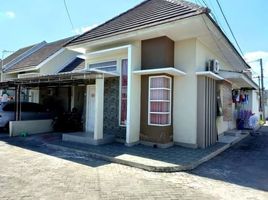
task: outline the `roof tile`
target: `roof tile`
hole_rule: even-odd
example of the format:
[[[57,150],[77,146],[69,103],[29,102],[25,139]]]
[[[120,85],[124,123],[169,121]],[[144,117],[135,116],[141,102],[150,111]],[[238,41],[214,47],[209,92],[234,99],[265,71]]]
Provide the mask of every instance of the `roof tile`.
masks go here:
[[[170,20],[175,20],[197,15],[203,13],[208,12],[208,9],[186,1],[180,0],[147,0],[133,8],[121,14],[99,26],[75,38],[66,45],[68,46],[75,45],[95,40],[102,38],[108,37],[125,32],[139,29],[143,27],[147,27],[164,23]]]
[[[73,37],[69,38],[68,38],[60,40],[54,42],[48,43],[43,47],[33,53],[29,56],[28,56],[9,68],[4,71],[6,72],[10,72],[25,69],[32,67],[36,67],[37,66],[45,60],[54,54],[62,48],[67,42],[73,38]]]

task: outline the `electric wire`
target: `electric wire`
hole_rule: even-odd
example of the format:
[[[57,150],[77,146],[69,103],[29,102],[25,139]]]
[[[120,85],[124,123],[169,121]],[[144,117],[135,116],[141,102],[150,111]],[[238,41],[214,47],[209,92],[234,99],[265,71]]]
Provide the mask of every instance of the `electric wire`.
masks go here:
[[[228,35],[225,33],[227,33],[225,29],[221,23],[222,22],[218,19],[220,19],[218,15],[217,14],[216,10],[211,0],[208,0],[208,3],[206,4],[210,5],[210,9],[211,9],[212,16],[215,16],[213,17],[217,20],[215,20],[217,23],[221,28],[226,35]]]
[[[74,29],[75,31],[74,25],[71,18],[67,5],[66,0],[63,0],[66,12],[70,23],[73,31]]]
[[[226,23],[234,39],[237,46],[240,51],[241,54],[244,55],[242,50],[239,44],[238,43],[238,42],[235,36],[229,23],[225,14],[224,13],[224,12],[220,3],[219,0],[216,0],[217,3],[223,16]]]

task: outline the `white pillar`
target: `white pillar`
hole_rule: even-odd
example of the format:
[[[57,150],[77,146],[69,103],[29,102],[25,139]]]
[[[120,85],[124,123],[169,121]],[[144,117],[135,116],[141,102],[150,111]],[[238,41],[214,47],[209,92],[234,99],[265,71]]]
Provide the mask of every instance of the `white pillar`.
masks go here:
[[[95,117],[94,134],[94,140],[104,139],[103,138],[103,114],[104,108],[103,110],[104,104],[104,78],[98,79],[97,77],[96,82],[96,86],[95,103]]]
[[[74,107],[75,95],[75,86],[71,86],[71,108],[72,110],[75,106]]]
[[[126,138],[126,144],[127,146],[131,146],[136,144],[139,142],[140,134],[140,114],[141,82],[141,77],[133,74],[133,71],[138,70],[140,70],[141,66],[141,46],[140,42],[139,42],[132,45],[128,48],[128,84],[127,99],[128,97],[127,104],[127,117]]]

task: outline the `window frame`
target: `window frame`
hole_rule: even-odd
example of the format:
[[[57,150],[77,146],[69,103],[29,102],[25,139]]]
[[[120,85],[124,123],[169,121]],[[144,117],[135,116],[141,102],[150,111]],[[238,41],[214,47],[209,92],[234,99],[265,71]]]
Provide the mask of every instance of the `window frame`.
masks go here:
[[[101,62],[87,63],[88,68],[87,66],[87,68],[88,70],[93,69],[100,70],[106,72],[117,72],[118,70],[118,61],[115,59],[112,60],[100,61]],[[113,63],[111,62],[115,62],[115,65],[108,65],[108,64],[106,65],[94,67],[91,66],[94,65],[99,65],[107,63]],[[106,71],[103,69],[107,68],[111,68],[112,67],[116,67],[116,70],[114,71]]]
[[[149,82],[148,87],[149,85],[148,92],[148,125],[151,126],[157,126],[161,127],[170,126],[171,124],[172,104],[172,77],[165,75],[159,75],[157,76],[149,76]],[[170,88],[151,88],[151,80],[155,78],[168,78],[170,84]],[[170,91],[169,94],[169,100],[151,100],[151,90],[165,90]],[[165,102],[169,103],[169,112],[151,112],[151,102]],[[166,124],[157,124],[151,123],[151,114],[156,114],[163,115],[168,114],[168,123]]]
[[[119,62],[120,64],[119,68],[120,72],[119,85],[119,120],[118,118],[119,126],[121,127],[125,127],[127,126],[127,122],[126,124],[122,124],[121,121],[121,115],[122,111],[121,113],[122,108],[121,110],[122,106],[121,108],[122,104],[122,74],[123,60],[127,60],[127,72],[129,71],[128,67],[129,68],[128,58],[124,58],[119,60],[121,61]],[[129,82],[127,82],[127,100],[125,101],[128,101],[128,92]],[[129,73],[127,73],[127,78],[129,75]],[[126,115],[126,119],[127,121],[127,117]]]

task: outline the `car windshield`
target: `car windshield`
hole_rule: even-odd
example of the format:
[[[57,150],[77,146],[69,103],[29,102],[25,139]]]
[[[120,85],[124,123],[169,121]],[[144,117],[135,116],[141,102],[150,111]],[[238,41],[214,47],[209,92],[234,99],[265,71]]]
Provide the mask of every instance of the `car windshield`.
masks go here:
[[[26,102],[22,102],[21,105],[21,111],[24,112],[45,112],[46,110],[42,105],[34,103]],[[16,108],[16,103],[14,102],[10,103],[9,103],[3,106],[3,111],[12,111],[14,112]]]

